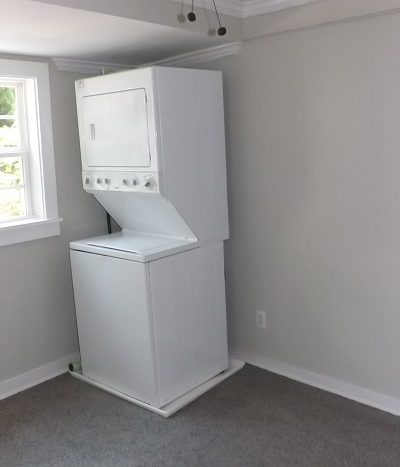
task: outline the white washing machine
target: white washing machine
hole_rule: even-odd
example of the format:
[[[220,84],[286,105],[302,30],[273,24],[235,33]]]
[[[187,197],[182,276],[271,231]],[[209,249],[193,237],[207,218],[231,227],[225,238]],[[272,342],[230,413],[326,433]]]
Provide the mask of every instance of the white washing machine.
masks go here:
[[[73,372],[74,376],[163,415],[168,416],[242,367],[243,362],[229,361],[227,348],[223,243],[228,237],[225,155],[221,73],[212,71],[152,67],[81,80],[76,83],[76,89],[82,160],[82,177],[84,189],[95,196],[122,228],[121,232],[71,243],[71,260],[82,368],[81,373]]]

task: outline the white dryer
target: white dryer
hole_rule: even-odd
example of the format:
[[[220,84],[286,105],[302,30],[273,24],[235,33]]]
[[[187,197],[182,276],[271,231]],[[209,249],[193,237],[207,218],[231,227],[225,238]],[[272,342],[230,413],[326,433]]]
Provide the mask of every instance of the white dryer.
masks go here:
[[[222,89],[221,73],[212,71],[152,67],[81,80],[76,83],[76,90],[82,161],[82,177],[84,189],[95,196],[122,228],[121,232],[71,243],[71,260],[82,368],[82,372],[74,375],[124,398],[167,416],[240,368],[242,363],[229,364],[227,349],[223,241],[228,238],[228,227]]]

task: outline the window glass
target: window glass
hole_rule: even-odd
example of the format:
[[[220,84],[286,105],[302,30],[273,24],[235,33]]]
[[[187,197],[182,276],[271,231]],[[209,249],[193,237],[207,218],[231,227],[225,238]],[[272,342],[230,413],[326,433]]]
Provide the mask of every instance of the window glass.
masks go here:
[[[11,120],[5,120],[0,117],[0,148],[2,152],[6,152],[6,148],[16,148],[20,146],[20,134],[19,127],[17,119]]]
[[[18,217],[26,216],[25,190],[21,188],[22,189],[0,189],[0,220],[7,220],[14,219]]]
[[[27,211],[25,189],[22,157],[6,157],[4,158],[0,158],[0,222],[27,215]]]
[[[4,150],[6,148],[12,148],[19,147],[21,144],[18,116],[17,90],[15,86],[0,86],[0,148]]]
[[[0,115],[15,115],[16,111],[16,91],[15,86],[0,86]]]
[[[22,158],[20,157],[5,157],[0,159],[0,188],[9,188],[24,185],[23,167]]]
[[[19,126],[19,119],[18,110],[23,104],[21,97],[21,85],[8,84],[4,82],[0,84],[0,223],[9,221],[19,217],[27,217],[27,212],[26,183],[23,170],[24,162],[24,154],[21,150],[21,134]]]

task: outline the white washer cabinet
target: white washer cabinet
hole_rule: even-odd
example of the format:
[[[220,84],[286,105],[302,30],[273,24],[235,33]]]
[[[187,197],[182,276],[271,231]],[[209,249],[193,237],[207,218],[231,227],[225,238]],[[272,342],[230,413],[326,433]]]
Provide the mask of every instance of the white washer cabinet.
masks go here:
[[[82,160],[82,179],[84,189],[98,200],[120,225],[122,231],[70,243],[71,261],[82,368],[81,373],[73,372],[74,376],[167,417],[239,369],[244,364],[228,360],[226,321],[223,241],[228,238],[228,228],[222,87],[221,73],[212,71],[151,67],[82,80],[76,83],[77,104]]]
[[[223,254],[222,244],[215,244],[207,247],[177,254],[146,263],[72,250],[71,257],[74,282],[80,284],[75,289],[75,296],[82,364],[86,376],[113,389],[158,408],[163,406],[205,381],[228,368],[225,311],[224,280],[221,258]]]

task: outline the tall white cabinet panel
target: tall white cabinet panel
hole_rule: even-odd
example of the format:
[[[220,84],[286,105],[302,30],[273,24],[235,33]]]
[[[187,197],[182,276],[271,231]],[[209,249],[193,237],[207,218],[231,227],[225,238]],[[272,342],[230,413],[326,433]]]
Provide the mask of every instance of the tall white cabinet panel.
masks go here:
[[[216,243],[229,237],[225,148],[224,115],[222,85],[222,76],[220,72],[185,69],[178,72],[173,68],[157,67],[157,75],[160,128],[162,154],[163,178],[166,196],[176,208],[199,240],[200,244]]]
[[[150,162],[149,142],[146,97],[145,89],[141,88],[89,96],[85,96],[82,100],[82,110],[84,133],[84,141],[86,152],[86,159],[89,167],[148,167]]]
[[[74,284],[79,284],[74,290],[82,365],[86,376],[111,388],[150,404],[159,406],[158,389],[156,383],[153,337],[151,317],[148,296],[148,268],[146,264],[78,251],[71,251],[71,263]]]
[[[159,378],[161,404],[165,404],[228,367],[224,284],[223,247],[221,243],[171,256],[150,262],[150,276],[154,317],[154,329]]]

